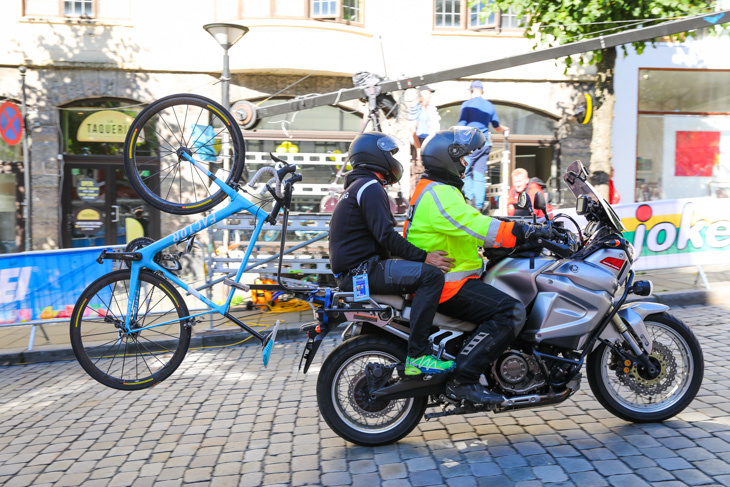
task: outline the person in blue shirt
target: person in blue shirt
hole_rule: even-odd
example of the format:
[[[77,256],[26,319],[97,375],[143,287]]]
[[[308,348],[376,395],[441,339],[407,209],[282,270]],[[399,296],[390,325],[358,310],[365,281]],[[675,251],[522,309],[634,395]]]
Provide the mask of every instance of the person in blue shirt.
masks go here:
[[[409,128],[412,136],[411,145],[411,192],[414,190],[418,179],[423,172],[423,168],[420,157],[421,145],[428,136],[437,132],[440,130],[440,116],[435,105],[430,103],[432,93],[436,90],[427,85],[418,88],[419,92],[419,99],[417,104],[411,108],[408,118],[409,122]]]
[[[496,131],[505,135],[505,137],[509,135],[509,128],[500,124],[494,105],[483,97],[484,89],[481,81],[475,80],[470,85],[471,99],[462,103],[458,125],[464,125],[477,128],[482,131],[487,139],[487,143],[480,149],[476,151],[467,159],[469,163],[464,181],[464,191],[466,198],[472,202],[474,207],[480,211],[485,210],[484,206],[486,194],[485,175],[487,168],[488,157],[491,149],[489,134],[490,123]]]

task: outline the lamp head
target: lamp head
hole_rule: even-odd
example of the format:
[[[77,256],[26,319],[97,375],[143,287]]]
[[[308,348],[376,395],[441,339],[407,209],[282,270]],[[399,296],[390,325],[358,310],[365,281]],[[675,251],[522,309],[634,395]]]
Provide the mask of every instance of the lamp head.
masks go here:
[[[222,23],[212,23],[202,26],[219,44],[222,48],[226,50],[230,48],[248,32],[249,28],[241,25]]]

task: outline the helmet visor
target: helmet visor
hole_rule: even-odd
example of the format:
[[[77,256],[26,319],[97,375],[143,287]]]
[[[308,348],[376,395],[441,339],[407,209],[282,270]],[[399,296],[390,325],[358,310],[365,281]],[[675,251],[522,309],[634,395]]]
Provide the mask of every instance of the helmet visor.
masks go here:
[[[477,129],[473,127],[461,126],[456,126],[452,128],[454,136],[454,144],[462,145],[465,149],[469,148],[476,135]],[[472,153],[474,149],[468,151],[468,153]]]
[[[399,151],[400,147],[404,145],[402,141],[395,137],[390,135],[388,135],[381,138],[377,140],[377,145],[381,150],[392,153],[390,155],[395,155]]]

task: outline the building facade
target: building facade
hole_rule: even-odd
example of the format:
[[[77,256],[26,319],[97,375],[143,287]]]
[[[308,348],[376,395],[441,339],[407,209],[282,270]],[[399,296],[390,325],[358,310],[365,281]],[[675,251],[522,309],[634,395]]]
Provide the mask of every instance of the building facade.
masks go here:
[[[351,88],[353,74],[366,71],[391,79],[428,73],[528,52],[532,48],[513,13],[481,14],[482,4],[469,6],[467,0],[220,0],[143,2],[139,0],[14,0],[6,3],[0,22],[0,37],[8,48],[0,53],[0,98],[20,106],[22,97],[19,67],[26,67],[26,124],[30,146],[30,226],[33,250],[124,243],[140,233],[155,239],[177,229],[188,220],[159,212],[142,201],[130,186],[123,171],[121,151],[127,127],[137,112],[154,100],[175,93],[195,93],[221,100],[222,50],[202,27],[209,22],[231,22],[248,26],[251,31],[230,50],[230,104],[243,100],[263,105],[287,99]],[[560,200],[559,169],[578,157],[587,162],[590,129],[571,118],[576,99],[592,91],[593,73],[577,66],[565,74],[562,61],[540,63],[436,83],[432,101],[439,107],[442,129],[458,122],[459,104],[468,98],[469,83],[476,78],[484,83],[486,97],[495,103],[502,123],[510,127],[511,168],[524,167],[550,184]],[[267,151],[287,152],[299,165],[315,196],[302,199],[301,210],[314,212],[334,181],[350,141],[363,127],[367,113],[366,104],[357,100],[263,119],[254,130],[244,132],[251,167],[264,162]],[[1,252],[25,251],[24,171],[21,147],[0,141],[0,192]],[[383,129],[408,140],[406,115],[418,96],[414,89],[393,93],[400,109],[398,115],[387,119]],[[411,188],[405,176],[400,191],[407,197]],[[505,144],[501,136],[494,135],[495,148]],[[410,167],[405,150],[403,164]]]
[[[711,196],[725,198],[730,197],[730,62],[724,54],[730,47],[730,40],[727,35],[709,36],[706,32],[696,38],[690,38],[682,43],[659,43],[656,48],[648,48],[639,56],[632,50],[628,56],[617,60],[615,83],[616,102],[612,141],[612,163],[617,176],[614,181],[623,203]]]

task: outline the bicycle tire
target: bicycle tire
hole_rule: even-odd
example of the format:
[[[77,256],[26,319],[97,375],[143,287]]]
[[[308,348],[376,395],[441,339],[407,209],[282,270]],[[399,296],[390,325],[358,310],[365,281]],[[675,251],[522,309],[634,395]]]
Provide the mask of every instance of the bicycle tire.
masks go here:
[[[177,94],[162,98],[147,106],[134,120],[126,136],[124,147],[124,167],[131,185],[141,198],[154,207],[168,213],[183,215],[199,213],[215,207],[226,195],[206,174],[183,157],[182,152],[190,154],[215,175],[223,159],[230,158],[229,174],[219,177],[232,187],[239,181],[245,165],[245,144],[241,131],[229,111],[216,102],[202,96],[191,94]]]
[[[78,299],[70,321],[70,338],[74,354],[82,367],[92,378],[109,387],[122,390],[138,390],[153,386],[169,377],[181,364],[190,344],[191,328],[184,320],[126,335],[121,331],[127,311],[131,271],[125,269],[106,274],[87,287]],[[189,316],[185,302],[170,282],[144,269],[140,274],[139,310],[144,308],[144,313],[137,313],[131,325],[138,328],[168,321]],[[166,321],[158,322],[163,316]]]

